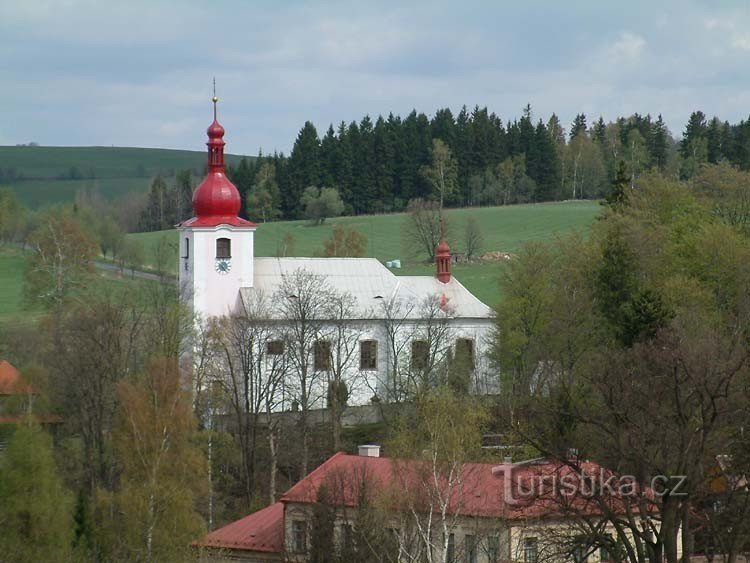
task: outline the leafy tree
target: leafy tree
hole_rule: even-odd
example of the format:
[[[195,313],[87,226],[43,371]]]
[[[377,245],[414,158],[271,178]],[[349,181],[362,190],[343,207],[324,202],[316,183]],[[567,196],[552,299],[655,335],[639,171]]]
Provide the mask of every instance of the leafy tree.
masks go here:
[[[445,199],[449,197],[454,191],[456,187],[456,166],[450,148],[440,139],[433,139],[432,152],[432,162],[431,166],[423,168],[423,173],[432,186],[433,192],[437,197],[440,206],[440,210],[442,210]]]
[[[334,226],[333,231],[330,238],[324,241],[324,248],[323,255],[327,257],[360,257],[364,256],[367,246],[367,237],[363,234],[345,225],[339,223]]]
[[[13,191],[9,188],[0,188],[0,242],[7,242],[16,240],[22,228],[26,211],[22,204],[18,200]]]
[[[415,533],[410,543],[404,534],[399,534],[400,548],[410,554],[433,553],[441,561],[447,561],[449,536],[457,529],[460,519],[460,509],[448,509],[449,505],[462,495],[464,464],[477,460],[481,453],[481,434],[489,419],[486,410],[475,401],[446,387],[439,387],[419,396],[416,401],[416,412],[413,418],[404,416],[399,421],[393,438],[387,447],[396,459],[420,460],[424,462],[415,476],[412,469],[414,461],[402,466],[397,460],[393,462],[394,490],[390,491],[400,519],[400,530],[413,529]]]
[[[302,195],[301,203],[305,211],[305,215],[313,225],[322,225],[327,217],[338,217],[343,211],[344,205],[337,190],[334,188],[324,187],[320,189],[314,186],[307,187]]]
[[[705,501],[705,468],[720,452],[729,451],[737,418],[746,409],[749,353],[745,336],[738,336],[737,327],[746,325],[748,305],[742,289],[750,273],[739,266],[750,256],[750,240],[729,225],[718,223],[709,203],[682,184],[651,174],[642,175],[619,213],[607,213],[595,225],[588,241],[579,236],[523,251],[504,276],[502,289],[505,299],[497,314],[499,329],[495,352],[506,381],[512,383],[507,423],[518,430],[519,438],[545,455],[575,466],[567,451],[577,447],[581,459],[594,459],[613,470],[646,482],[656,475],[686,475],[678,495],[676,479],[664,481],[664,494],[648,498],[658,509],[648,516],[655,525],[644,530],[645,521],[608,508],[606,495],[587,500],[595,503],[630,559],[643,561],[643,554],[676,563],[679,533],[687,534],[685,557],[690,555],[692,527],[681,527]],[[564,511],[577,527],[587,521],[568,504]],[[630,507],[642,506],[646,498],[638,495],[628,502]]]
[[[98,221],[97,228],[100,250],[105,259],[109,252],[114,259],[118,255],[124,243],[125,235],[117,223],[112,217],[107,216],[102,218]]]
[[[3,559],[21,563],[26,562],[71,560],[71,549],[73,538],[73,497],[65,488],[53,458],[52,439],[34,422],[28,419],[16,428],[0,460],[0,547]]]
[[[131,238],[126,238],[118,257],[118,262],[121,272],[126,268],[131,269],[131,277],[135,278],[135,271],[144,265],[146,258],[144,245],[138,240]]]
[[[122,471],[120,489],[112,498],[114,520],[108,523],[108,533],[117,534],[115,553],[130,560],[159,561],[183,561],[190,557],[190,542],[202,533],[203,523],[195,508],[195,500],[202,491],[205,468],[201,453],[191,441],[196,429],[190,399],[181,382],[176,363],[168,360],[154,360],[147,367],[142,376],[135,381],[122,381],[117,385],[121,409],[115,440]]]
[[[276,174],[275,167],[270,163],[263,163],[259,169],[255,177],[255,181],[246,196],[246,212],[248,217],[253,220],[265,222],[277,219],[281,213],[280,209],[281,197],[278,184],[276,180]]]
[[[93,272],[92,262],[97,253],[96,245],[67,213],[57,211],[49,213],[29,237],[29,241],[35,251],[27,259],[24,272],[25,282],[25,296],[28,303],[41,303],[47,306],[56,305],[68,299],[86,284]]]

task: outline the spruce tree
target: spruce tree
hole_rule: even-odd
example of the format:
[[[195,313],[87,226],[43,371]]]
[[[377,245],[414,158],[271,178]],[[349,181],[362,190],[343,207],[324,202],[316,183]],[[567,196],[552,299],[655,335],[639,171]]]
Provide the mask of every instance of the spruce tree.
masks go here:
[[[657,167],[661,170],[664,170],[667,161],[668,141],[668,136],[666,127],[660,113],[657,120],[652,127],[650,154],[652,165]]]
[[[34,563],[38,561],[70,561],[71,549],[73,538],[73,497],[64,487],[54,462],[51,437],[36,423],[27,419],[16,428],[0,461],[0,559],[7,561]]]
[[[680,144],[680,150],[683,158],[688,158],[693,155],[697,140],[704,138],[707,130],[705,113],[698,111],[694,111],[691,115],[685,129],[682,140]]]
[[[557,147],[540,119],[536,128],[531,154],[527,156],[527,165],[530,169],[529,174],[536,183],[537,187],[534,200],[540,202],[553,200],[557,195],[560,184],[560,167],[557,152]]]
[[[630,180],[627,174],[626,165],[622,159],[618,161],[616,176],[612,184],[611,190],[605,199],[605,205],[609,206],[614,211],[621,211],[628,203],[629,198],[628,196]]]
[[[585,114],[581,113],[582,114],[577,114],[571,126],[570,136],[570,140],[574,139],[578,135],[587,132],[587,127],[586,118]]]
[[[285,207],[293,217],[300,217],[301,209],[299,203],[301,195],[305,188],[312,185],[319,185],[320,179],[320,143],[316,129],[311,122],[307,121],[299,133],[292,150],[289,160],[289,189],[281,193],[285,203]]]

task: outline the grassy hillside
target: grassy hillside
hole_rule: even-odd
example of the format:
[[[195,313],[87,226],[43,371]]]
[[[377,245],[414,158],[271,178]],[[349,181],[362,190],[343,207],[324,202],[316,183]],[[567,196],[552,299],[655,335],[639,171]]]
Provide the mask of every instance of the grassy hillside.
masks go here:
[[[24,255],[18,250],[0,247],[0,325],[23,323],[36,318],[41,309],[32,307],[25,308],[23,302],[23,283]]]
[[[0,329],[7,326],[20,325],[35,322],[43,312],[43,308],[39,306],[27,306],[24,302],[23,295],[25,254],[19,249],[0,246]],[[147,280],[131,279],[127,274],[121,277],[115,273],[101,271],[97,270],[97,278],[106,284],[106,291],[111,292],[129,288],[136,284],[141,285],[155,283]]]
[[[157,174],[169,176],[182,169],[191,169],[201,176],[206,159],[205,152],[161,149],[110,147],[62,147],[0,146],[0,173],[4,179],[0,183],[12,187],[27,206],[36,207],[50,203],[70,201],[79,189],[94,186],[106,197],[115,197],[131,190],[146,190],[150,184],[150,179]],[[236,163],[243,157],[236,155],[227,155],[228,162]]]
[[[462,239],[467,218],[471,214],[475,215],[481,226],[485,239],[484,251],[516,252],[524,242],[532,240],[552,240],[555,236],[577,229],[585,232],[601,209],[597,202],[577,201],[569,202],[471,209],[457,209],[447,211],[449,239],[453,248],[460,252],[463,245]],[[404,267],[395,274],[431,274],[434,266],[423,264],[412,257],[407,244],[402,239],[402,225],[406,214],[345,217],[329,221],[321,226],[311,227],[304,221],[278,222],[259,225],[256,234],[255,250],[257,256],[275,256],[287,232],[295,239],[294,255],[309,256],[322,249],[324,240],[328,238],[335,224],[345,224],[365,234],[368,238],[367,255],[383,261],[400,258]],[[491,262],[478,264],[459,264],[454,267],[455,276],[486,303],[495,304],[499,298],[496,281],[503,263]],[[177,261],[177,232],[172,230],[159,232],[128,235],[142,241],[147,248],[147,256],[152,256],[150,250],[160,237],[168,236],[174,243],[172,264],[176,273]]]

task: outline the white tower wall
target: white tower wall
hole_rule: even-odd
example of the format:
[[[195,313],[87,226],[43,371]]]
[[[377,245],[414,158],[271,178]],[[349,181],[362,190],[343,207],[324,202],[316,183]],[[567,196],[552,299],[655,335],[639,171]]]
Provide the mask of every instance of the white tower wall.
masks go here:
[[[180,289],[185,303],[192,307],[192,311],[204,320],[213,317],[227,315],[235,311],[238,303],[240,287],[253,287],[254,233],[255,227],[234,227],[226,225],[220,225],[216,227],[180,227],[180,254],[179,275]],[[231,257],[228,261],[231,266],[228,273],[217,272],[216,241],[221,238],[228,238],[231,242]]]

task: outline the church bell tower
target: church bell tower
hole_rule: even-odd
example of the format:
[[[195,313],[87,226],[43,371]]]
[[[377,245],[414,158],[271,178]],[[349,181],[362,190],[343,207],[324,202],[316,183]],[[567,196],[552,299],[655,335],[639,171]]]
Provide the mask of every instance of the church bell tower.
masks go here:
[[[214,94],[213,101],[214,120],[208,128],[208,174],[194,192],[192,200],[194,217],[180,223],[177,227],[180,234],[179,255],[179,279],[181,299],[203,320],[213,317],[227,315],[235,311],[238,305],[240,288],[253,286],[254,236],[256,224],[239,217],[242,202],[238,190],[226,176],[224,158],[224,129],[217,119],[217,98]]]

